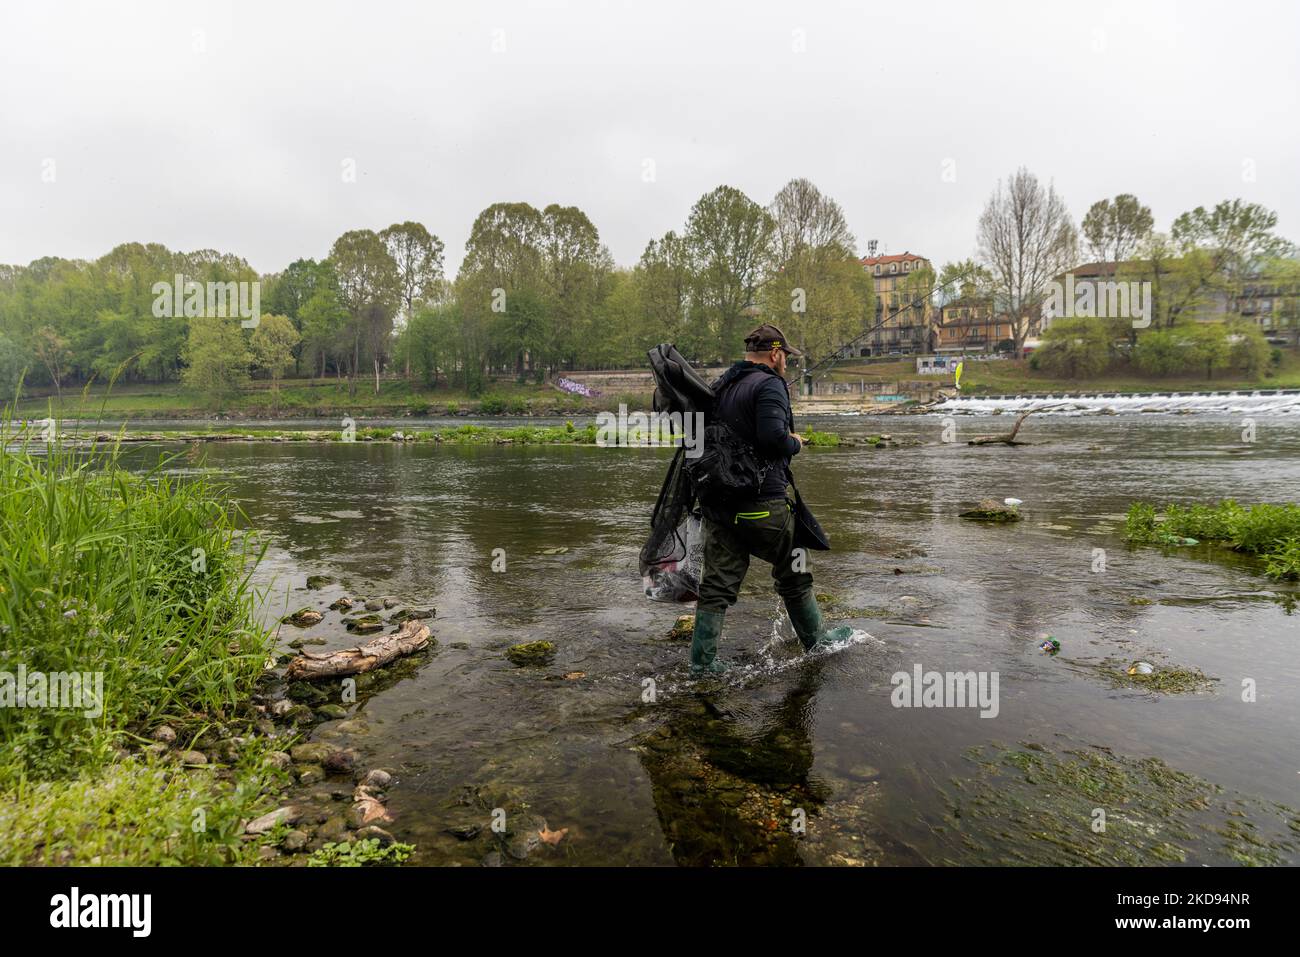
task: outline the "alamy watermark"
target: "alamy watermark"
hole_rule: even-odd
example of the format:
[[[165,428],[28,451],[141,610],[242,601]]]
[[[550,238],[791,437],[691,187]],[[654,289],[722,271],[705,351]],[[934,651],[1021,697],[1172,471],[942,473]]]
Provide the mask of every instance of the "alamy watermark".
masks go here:
[[[686,457],[694,459],[702,455],[705,426],[702,411],[691,414],[652,412],[629,412],[626,404],[620,403],[618,414],[607,411],[598,413],[596,445],[602,447],[676,445],[679,438],[686,451]]]
[[[1064,283],[1053,280],[1047,284],[1047,297],[1045,305],[1053,318],[1118,318],[1131,319],[1133,328],[1148,328],[1152,318],[1152,286],[1151,282],[1086,280],[1076,283],[1073,273],[1066,273]]]
[[[256,328],[260,323],[260,281],[209,281],[205,284],[187,279],[181,274],[176,274],[172,282],[160,281],[153,284],[151,291],[155,297],[152,308],[153,316],[160,318],[175,318],[183,316],[187,318],[227,318],[240,317],[242,328]]]
[[[891,684],[895,686],[891,694],[891,702],[895,708],[958,708],[979,707],[981,718],[995,718],[999,712],[999,672],[951,672],[925,671],[918,662],[911,673],[900,671],[891,675]]]
[[[0,708],[31,708],[81,711],[86,718],[93,719],[103,715],[103,672],[57,672],[29,671],[25,665],[19,664],[16,673],[0,670]]]

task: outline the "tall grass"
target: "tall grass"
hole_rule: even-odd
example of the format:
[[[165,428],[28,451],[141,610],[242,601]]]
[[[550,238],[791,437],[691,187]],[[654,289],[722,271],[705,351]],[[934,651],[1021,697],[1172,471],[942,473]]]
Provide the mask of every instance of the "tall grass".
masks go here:
[[[117,443],[82,446],[43,440],[41,428],[20,427],[4,415],[0,429],[0,671],[101,673],[103,677],[103,714],[89,719],[82,710],[0,706],[0,786],[69,777],[112,760],[115,747],[164,719],[221,718],[249,694],[270,653],[273,637],[257,624],[254,611],[257,596],[248,579],[261,552],[237,528],[239,517],[207,478],[171,475],[172,456],[139,473],[129,470]]]

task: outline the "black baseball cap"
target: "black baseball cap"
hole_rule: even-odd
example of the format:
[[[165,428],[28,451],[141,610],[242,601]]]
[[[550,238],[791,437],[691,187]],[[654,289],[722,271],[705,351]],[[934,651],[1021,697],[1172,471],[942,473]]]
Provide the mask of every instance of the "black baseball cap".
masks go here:
[[[746,350],[750,352],[766,352],[773,348],[779,348],[789,356],[797,357],[803,354],[789,344],[787,338],[779,328],[771,324],[763,324],[748,333],[744,341]]]

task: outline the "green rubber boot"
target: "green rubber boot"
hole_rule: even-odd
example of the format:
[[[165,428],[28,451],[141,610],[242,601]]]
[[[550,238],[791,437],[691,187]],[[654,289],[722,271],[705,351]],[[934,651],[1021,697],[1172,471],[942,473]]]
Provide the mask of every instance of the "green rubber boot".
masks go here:
[[[696,610],[695,619],[690,655],[690,667],[692,675],[722,674],[726,669],[726,665],[716,660],[718,639],[722,629],[725,613],[720,611]]]
[[[829,628],[823,628],[822,616],[814,594],[810,590],[795,597],[785,599],[786,608],[797,635],[805,650],[810,651],[819,646],[827,646],[844,640],[852,635],[853,629],[848,626],[840,626]]]

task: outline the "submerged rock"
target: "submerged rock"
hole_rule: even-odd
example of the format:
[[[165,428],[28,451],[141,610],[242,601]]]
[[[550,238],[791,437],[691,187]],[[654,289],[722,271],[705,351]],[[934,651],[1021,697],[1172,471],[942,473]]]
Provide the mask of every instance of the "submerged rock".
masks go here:
[[[373,825],[368,825],[359,829],[356,834],[358,840],[374,839],[379,841],[380,846],[387,846],[395,843],[395,838],[392,834],[380,827]]]
[[[431,607],[424,609],[404,609],[396,612],[389,618],[389,622],[395,624],[403,624],[408,621],[413,620],[422,620],[434,618],[437,610]]]
[[[306,588],[313,590],[317,590],[333,583],[333,579],[327,576],[321,575],[313,575],[306,578]]]
[[[310,742],[296,745],[290,749],[290,754],[294,762],[305,764],[323,764],[335,750],[329,746],[319,742]]]
[[[507,659],[517,666],[541,665],[549,663],[554,657],[556,650],[554,643],[546,640],[540,640],[511,646],[505,653]]]
[[[371,769],[363,774],[358,783],[362,786],[382,790],[390,786],[392,779],[392,775],[388,772],[382,769]]]

